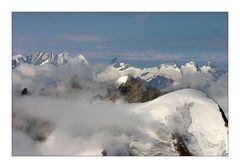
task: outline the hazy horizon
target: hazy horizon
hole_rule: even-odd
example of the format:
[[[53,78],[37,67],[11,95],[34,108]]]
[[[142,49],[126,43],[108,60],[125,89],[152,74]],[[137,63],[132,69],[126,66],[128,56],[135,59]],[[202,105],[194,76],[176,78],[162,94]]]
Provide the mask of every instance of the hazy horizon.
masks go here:
[[[19,53],[24,55],[28,55],[39,50],[42,51],[50,51],[58,53],[64,51],[69,51],[71,56],[82,52],[90,62],[107,62],[115,57],[119,59],[138,67],[146,67],[155,66],[160,63],[172,62],[183,63],[192,60],[197,62],[203,64],[209,61],[227,70],[228,50],[228,12],[131,12],[69,12],[12,12],[13,26],[13,44],[12,55]]]

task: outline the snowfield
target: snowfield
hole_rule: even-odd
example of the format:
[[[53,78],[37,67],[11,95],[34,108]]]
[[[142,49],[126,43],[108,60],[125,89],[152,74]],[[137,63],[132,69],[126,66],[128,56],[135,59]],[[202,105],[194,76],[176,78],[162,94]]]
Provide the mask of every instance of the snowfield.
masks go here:
[[[177,91],[173,92],[146,103],[144,103],[133,108],[133,111],[137,113],[145,113],[148,118],[149,122],[158,122],[162,124],[165,128],[172,131],[171,133],[175,132],[182,135],[186,137],[186,144],[191,153],[198,155],[223,155],[227,153],[227,128],[222,117],[217,104],[212,100],[206,97],[206,95],[199,91],[192,89],[184,89]]]

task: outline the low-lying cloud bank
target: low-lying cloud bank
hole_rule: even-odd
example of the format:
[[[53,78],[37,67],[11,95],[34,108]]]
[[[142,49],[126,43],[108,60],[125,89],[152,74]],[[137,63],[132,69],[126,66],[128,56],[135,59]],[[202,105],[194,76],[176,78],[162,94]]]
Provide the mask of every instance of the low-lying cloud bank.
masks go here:
[[[144,126],[144,123],[138,118],[140,117],[128,112],[128,104],[114,104],[111,102],[92,102],[92,103],[83,97],[67,98],[52,98],[36,96],[37,97],[31,96],[29,97],[17,98],[14,102],[13,111],[16,117],[14,122],[21,126],[21,124],[26,127],[29,123],[29,119],[37,119],[41,121],[47,121],[54,124],[56,128],[50,135],[50,136],[46,143],[36,145],[39,151],[45,154],[71,154],[71,149],[77,149],[80,151],[91,150],[91,148],[95,149],[96,145],[102,147],[102,150],[111,147],[110,143],[115,143],[116,138],[123,138],[128,135],[121,135],[125,132],[138,131],[138,125]],[[14,136],[15,140],[17,140],[18,136]],[[33,142],[28,142],[30,146]],[[54,141],[53,145],[50,141]],[[123,143],[118,145],[124,145]]]
[[[100,64],[93,67],[83,66],[73,66],[57,68],[50,66],[33,66],[24,64],[13,70],[13,155],[37,155],[41,154],[50,155],[55,155],[80,154],[80,151],[86,154],[97,153],[91,151],[96,149],[100,156],[103,149],[107,149],[109,155],[129,155],[125,147],[127,143],[123,143],[130,137],[124,133],[128,132],[138,132],[138,125],[145,126],[139,117],[128,111],[130,105],[119,101],[114,104],[110,101],[94,100],[95,95],[103,95],[107,94],[107,90],[112,84],[97,81],[94,77],[102,67]],[[43,130],[50,133],[45,143],[38,143],[32,140],[38,133],[44,122],[48,122],[52,124],[54,128],[53,130]],[[26,87],[31,95],[21,96],[21,90]]]

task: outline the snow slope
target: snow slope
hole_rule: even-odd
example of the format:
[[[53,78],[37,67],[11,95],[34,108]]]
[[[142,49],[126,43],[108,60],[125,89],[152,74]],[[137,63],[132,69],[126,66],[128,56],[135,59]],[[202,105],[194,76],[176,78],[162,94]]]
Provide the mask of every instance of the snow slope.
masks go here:
[[[225,155],[227,152],[227,128],[219,110],[218,106],[213,100],[209,99],[206,95],[199,91],[191,89],[185,89],[173,92],[146,103],[136,105],[132,110],[136,113],[144,113],[149,123],[155,122],[159,122],[159,124],[162,124],[162,129],[168,130],[170,134],[174,133],[180,135],[184,140],[189,151],[194,155]],[[172,142],[166,135],[160,133],[165,131],[161,129],[157,131],[160,132],[158,137],[159,141],[163,141]],[[143,146],[149,146],[149,144],[145,144],[141,142],[135,142],[135,145],[139,143]],[[170,153],[169,149],[165,149],[168,151],[161,151],[164,153]],[[154,134],[153,132],[150,134]]]

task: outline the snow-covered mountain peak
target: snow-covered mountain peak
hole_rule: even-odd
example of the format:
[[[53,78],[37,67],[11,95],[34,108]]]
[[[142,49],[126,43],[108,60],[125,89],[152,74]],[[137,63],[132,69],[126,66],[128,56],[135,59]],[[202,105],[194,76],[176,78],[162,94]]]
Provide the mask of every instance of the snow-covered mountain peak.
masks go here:
[[[210,68],[217,68],[210,62],[207,62],[207,64],[203,65]]]
[[[29,61],[29,57],[24,56],[20,54],[15,54],[17,55],[13,55],[12,60],[12,68],[16,68],[21,62],[26,63],[30,62]]]
[[[12,59],[14,61],[17,63],[18,63],[23,60],[24,60],[24,56],[20,54],[17,54],[13,56]]]
[[[57,54],[56,54],[52,52],[41,52],[37,51],[37,52],[32,54],[31,57],[31,63],[35,65],[42,65],[44,64],[49,63],[53,64],[57,66],[61,66],[65,64],[66,62],[66,58],[70,55],[66,52],[61,53]]]
[[[16,59],[24,57],[20,54],[15,54],[17,55],[13,55],[13,59]]]
[[[78,55],[74,57],[71,57],[69,53],[67,51],[58,53],[58,54],[51,52],[46,52],[38,51],[29,56],[23,56],[19,54],[12,57],[12,68],[14,68],[20,64],[21,63],[26,63],[36,65],[52,64],[56,66],[62,66],[66,64],[74,64],[79,63],[87,65],[89,65],[89,64],[86,58],[81,54]]]
[[[190,61],[184,64],[186,66],[197,66],[196,62],[194,61]]]
[[[208,62],[208,63],[200,68],[201,72],[206,74],[210,74],[213,78],[217,79],[218,78],[227,72],[222,69],[215,67],[212,63]]]
[[[126,85],[124,84],[128,81],[129,77],[128,75],[124,76],[123,76],[117,79],[116,84],[117,86],[124,85]]]
[[[158,67],[161,69],[162,68],[176,68],[177,70],[178,67],[176,63],[167,63],[166,64],[162,64]]]
[[[80,54],[76,56],[73,58],[73,63],[81,63],[86,65],[90,65],[89,64],[87,60],[84,56],[83,54]]]
[[[69,54],[66,52],[61,53],[57,54],[57,64],[58,66],[62,66],[66,64],[68,61],[67,61],[69,57]]]
[[[119,59],[116,57],[114,58],[110,61],[110,64],[120,63]]]
[[[176,63],[170,63],[166,64],[161,64],[158,68],[160,69],[158,70],[160,75],[167,77],[167,78],[178,79],[182,76],[182,73],[180,69],[177,65]]]
[[[181,66],[181,70],[183,74],[192,73],[198,72],[199,70],[199,68],[196,63],[197,62],[191,61],[189,62],[188,62]]]
[[[122,71],[127,69],[132,66],[129,66],[131,65],[121,62],[117,62],[112,65],[113,67],[119,69],[117,70]]]
[[[201,68],[202,72],[207,72],[212,71],[218,69],[220,68],[218,68],[211,63],[212,62],[207,62],[207,64],[203,65]]]

